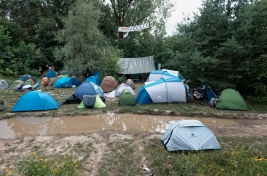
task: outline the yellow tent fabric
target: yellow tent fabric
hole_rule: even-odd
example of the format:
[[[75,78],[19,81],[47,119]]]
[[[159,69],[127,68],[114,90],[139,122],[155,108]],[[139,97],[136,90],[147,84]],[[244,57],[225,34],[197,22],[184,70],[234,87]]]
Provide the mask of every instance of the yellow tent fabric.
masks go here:
[[[106,107],[106,106],[99,96],[98,93],[96,96],[95,103],[93,107],[95,109],[103,108]],[[86,108],[83,103],[83,100],[77,107],[80,109]]]

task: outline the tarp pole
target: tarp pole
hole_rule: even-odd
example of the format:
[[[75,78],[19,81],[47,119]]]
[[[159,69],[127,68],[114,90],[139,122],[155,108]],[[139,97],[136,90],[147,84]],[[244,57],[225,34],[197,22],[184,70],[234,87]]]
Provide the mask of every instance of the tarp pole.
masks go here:
[[[155,64],[156,64],[154,58],[155,54],[154,56],[154,51],[152,43],[151,34],[149,29],[149,35],[150,33],[149,38],[150,36],[150,42],[152,51],[154,64],[155,67],[156,69],[156,65]]]

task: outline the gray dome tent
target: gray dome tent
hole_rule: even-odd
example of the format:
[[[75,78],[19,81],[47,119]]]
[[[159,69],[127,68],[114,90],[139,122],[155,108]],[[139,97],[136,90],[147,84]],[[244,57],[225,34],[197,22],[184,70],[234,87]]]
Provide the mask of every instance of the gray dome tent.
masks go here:
[[[169,151],[189,151],[206,150],[219,149],[221,148],[216,138],[212,132],[203,124],[200,121],[196,120],[182,120],[174,123],[170,125],[166,131],[161,139],[163,143],[165,148]]]
[[[8,88],[9,87],[8,83],[4,80],[1,79],[0,82],[0,90],[3,90]]]

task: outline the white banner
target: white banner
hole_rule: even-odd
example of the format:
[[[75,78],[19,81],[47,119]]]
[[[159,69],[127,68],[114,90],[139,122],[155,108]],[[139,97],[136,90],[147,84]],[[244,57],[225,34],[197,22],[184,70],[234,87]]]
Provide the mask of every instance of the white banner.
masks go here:
[[[147,23],[144,24],[135,26],[125,27],[118,27],[118,32],[127,32],[138,31],[149,28],[149,24]]]

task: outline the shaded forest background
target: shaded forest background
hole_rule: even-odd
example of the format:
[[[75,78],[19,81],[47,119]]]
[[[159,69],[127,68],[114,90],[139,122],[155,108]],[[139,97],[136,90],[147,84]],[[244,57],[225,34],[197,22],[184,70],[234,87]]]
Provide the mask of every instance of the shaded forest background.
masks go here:
[[[102,0],[29,0],[20,1],[16,0],[0,0],[0,75],[16,77],[26,73],[35,76],[40,76],[39,66],[46,70],[47,65],[54,65],[57,70],[66,69],[74,74],[83,74],[87,76],[89,72],[99,70],[110,75],[116,75],[120,69],[116,64],[119,57],[142,57],[154,55],[155,64],[161,63],[163,68],[180,71],[189,82],[190,88],[203,83],[208,83],[220,91],[226,88],[233,88],[252,99],[259,96],[262,102],[267,102],[267,71],[266,67],[267,61],[267,0],[204,0],[198,13],[194,14],[191,18],[185,17],[183,22],[178,24],[176,33],[170,36],[166,36],[165,23],[174,7],[169,0],[112,0],[108,1]],[[130,32],[126,38],[123,33],[117,33],[118,26],[130,26],[139,25],[145,23],[149,23],[151,27],[140,32]]]

